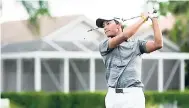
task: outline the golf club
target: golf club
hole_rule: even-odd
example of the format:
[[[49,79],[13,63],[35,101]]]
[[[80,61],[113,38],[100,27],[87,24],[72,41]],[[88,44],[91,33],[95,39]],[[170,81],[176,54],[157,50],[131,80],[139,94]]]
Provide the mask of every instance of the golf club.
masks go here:
[[[115,17],[113,17],[115,18],[111,20],[115,20],[118,19],[123,21],[123,22],[133,19],[140,17],[142,16],[136,16],[134,17],[133,17],[126,19]],[[88,30],[87,32],[88,32],[99,29],[98,26],[97,28],[93,28]],[[154,9],[153,13],[150,14],[158,13],[156,12],[158,11]]]

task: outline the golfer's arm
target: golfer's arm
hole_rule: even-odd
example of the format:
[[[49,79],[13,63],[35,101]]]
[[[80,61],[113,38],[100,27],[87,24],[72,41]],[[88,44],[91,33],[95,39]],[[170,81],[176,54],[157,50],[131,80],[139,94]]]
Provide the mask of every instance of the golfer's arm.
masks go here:
[[[123,32],[118,35],[114,37],[109,40],[109,48],[114,48],[118,45],[122,43],[124,41],[128,39],[132,36],[134,35],[141,25],[145,22],[143,18],[142,18],[139,20],[134,24],[130,26],[123,30]]]
[[[134,35],[143,23],[145,22],[144,19],[140,18],[136,23],[130,26],[123,30],[123,34],[127,39]]]
[[[153,18],[152,20],[154,35],[154,41],[148,41],[146,44],[146,49],[148,53],[149,53],[162,48],[163,46],[162,32],[161,31],[159,27],[158,20],[157,18]]]

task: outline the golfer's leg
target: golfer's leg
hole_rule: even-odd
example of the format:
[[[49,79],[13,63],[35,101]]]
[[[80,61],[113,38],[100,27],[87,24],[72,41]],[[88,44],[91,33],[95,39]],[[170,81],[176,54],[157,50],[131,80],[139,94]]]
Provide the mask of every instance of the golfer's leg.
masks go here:
[[[145,108],[145,99],[144,94],[142,90],[143,89],[138,89],[137,91],[136,89],[132,91],[124,94],[126,95],[124,96],[125,98],[125,103],[123,103],[124,105],[120,108]]]
[[[106,97],[106,108],[123,108],[124,104],[128,103],[127,102],[127,98],[125,98],[124,94],[116,94],[112,95],[110,98],[110,96]]]
[[[135,108],[134,105],[135,104],[134,99],[135,96],[133,96],[133,93],[127,92],[125,93],[124,94],[124,102],[122,103],[122,107],[120,108]]]
[[[121,94],[117,93],[115,93],[115,89],[109,89],[108,93],[106,95],[105,100],[105,104],[106,108],[122,108],[123,104],[121,103],[125,103],[125,101],[123,97],[123,96],[122,92]]]
[[[140,91],[138,95],[139,99],[138,103],[137,101],[138,104],[136,104],[136,108],[145,108],[145,97],[143,91]]]
[[[142,90],[143,89],[138,89],[140,90],[136,92],[134,98],[135,96],[134,101],[134,107],[132,108],[145,108],[145,99],[144,94]]]
[[[113,101],[112,101],[114,97],[112,96],[114,96],[112,92],[108,91],[105,97],[105,107],[108,108],[113,108],[113,103],[114,105]]]

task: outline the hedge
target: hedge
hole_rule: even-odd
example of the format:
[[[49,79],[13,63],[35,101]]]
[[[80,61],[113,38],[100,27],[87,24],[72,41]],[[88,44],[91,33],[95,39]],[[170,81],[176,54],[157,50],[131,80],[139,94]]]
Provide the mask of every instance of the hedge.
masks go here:
[[[14,92],[8,92],[6,93],[2,93],[1,98],[8,98],[13,102],[17,104],[23,108],[105,108],[104,102],[105,92],[97,92],[93,93],[87,92],[75,92],[67,94],[59,92],[54,93],[44,92],[22,92],[18,93]],[[182,92],[174,91],[170,91],[168,92],[159,93],[157,92],[145,92],[146,104],[155,104],[172,103],[176,101],[180,108],[189,108],[189,91]]]

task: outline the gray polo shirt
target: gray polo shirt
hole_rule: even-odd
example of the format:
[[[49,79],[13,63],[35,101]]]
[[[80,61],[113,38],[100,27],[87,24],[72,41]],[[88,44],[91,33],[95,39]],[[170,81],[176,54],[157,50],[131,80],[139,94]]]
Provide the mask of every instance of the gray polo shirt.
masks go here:
[[[142,40],[132,40],[126,41],[122,43],[115,48],[108,48],[108,40],[109,40],[108,38],[100,42],[99,49],[100,53],[103,58],[103,61],[105,65],[106,69],[106,76],[107,86],[115,88],[119,88],[138,87],[143,87],[143,83],[141,81],[141,57],[140,55],[144,53],[146,53],[146,46],[145,48],[146,41]]]

